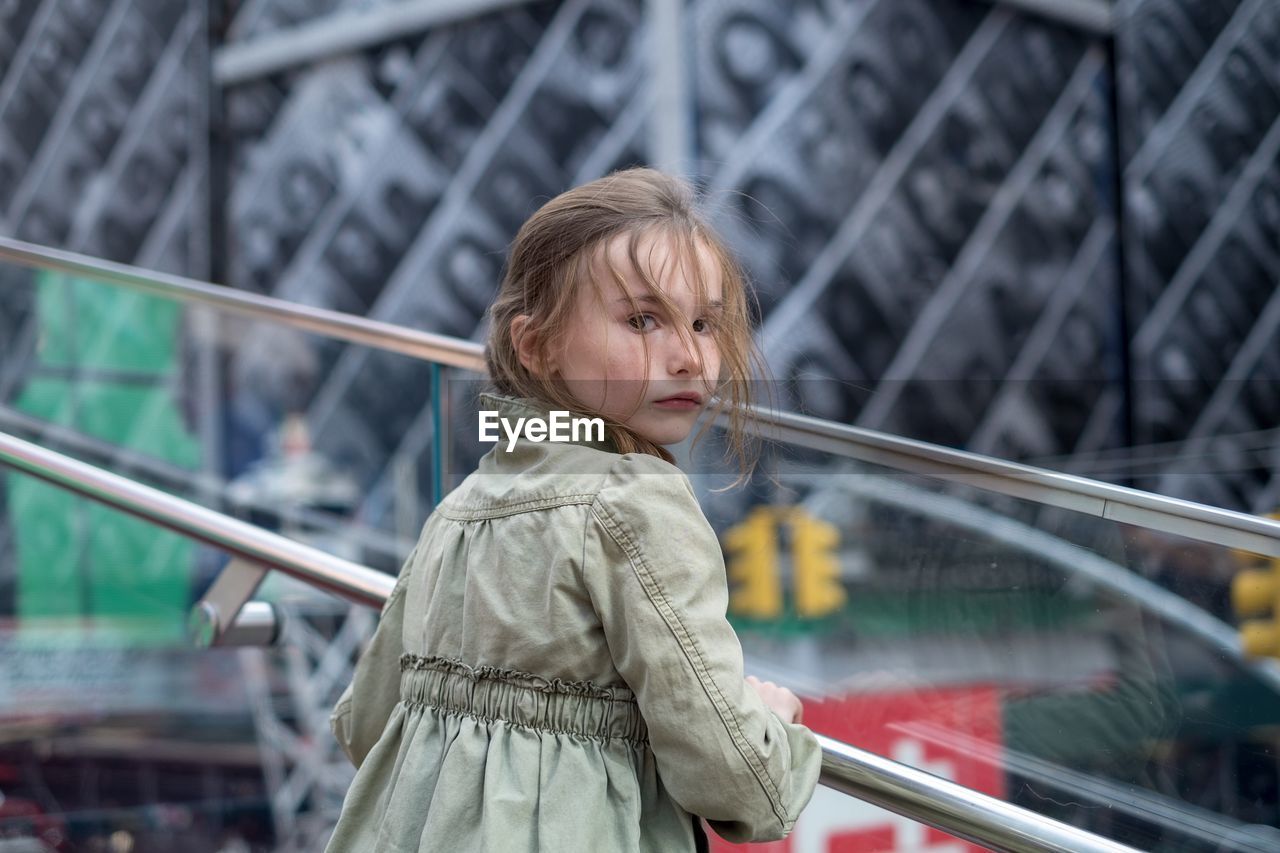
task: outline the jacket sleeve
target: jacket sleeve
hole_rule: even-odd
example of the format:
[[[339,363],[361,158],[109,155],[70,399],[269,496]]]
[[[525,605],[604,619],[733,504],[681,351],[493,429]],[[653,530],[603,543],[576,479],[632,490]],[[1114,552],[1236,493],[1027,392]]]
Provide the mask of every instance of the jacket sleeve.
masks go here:
[[[411,554],[384,606],[372,639],[360,657],[351,682],[343,692],[330,715],[330,727],[338,743],[357,769],[381,736],[392,711],[400,698],[400,658],[403,653],[403,633],[405,590],[413,559]]]
[[[775,840],[787,835],[815,789],[821,765],[821,749],[809,728],[781,721],[745,682],[742,649],[726,617],[728,597],[723,554],[686,477],[675,467],[655,457],[627,453],[615,464],[593,504],[588,518],[582,568],[585,583],[602,625],[616,669],[635,693],[662,781],[684,810],[703,817],[718,834],[732,842]]]

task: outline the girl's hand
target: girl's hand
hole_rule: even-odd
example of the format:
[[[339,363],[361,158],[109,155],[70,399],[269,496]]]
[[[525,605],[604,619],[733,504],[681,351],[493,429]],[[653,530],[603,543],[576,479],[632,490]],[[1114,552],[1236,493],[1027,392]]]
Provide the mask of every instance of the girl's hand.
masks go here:
[[[754,676],[747,676],[744,681],[755,690],[765,705],[777,714],[784,722],[795,723],[801,723],[803,707],[800,701],[792,691],[784,687],[780,687],[771,681],[762,682]]]

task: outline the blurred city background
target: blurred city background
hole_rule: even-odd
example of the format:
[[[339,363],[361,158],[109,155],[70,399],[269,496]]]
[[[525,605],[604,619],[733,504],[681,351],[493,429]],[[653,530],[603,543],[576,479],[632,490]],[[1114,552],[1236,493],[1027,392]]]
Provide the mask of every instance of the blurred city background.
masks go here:
[[[623,166],[650,163],[690,176],[748,271],[759,296],[758,336],[781,408],[1259,516],[1280,510],[1280,6],[1272,0],[453,0],[10,0],[0,3],[0,236],[478,342],[516,228],[549,196]],[[709,517],[725,539],[748,667],[803,691],[813,727],[1147,850],[1280,850],[1280,669],[1227,653],[1230,578],[1258,561],[1244,553],[812,451],[770,445],[764,473],[746,489],[718,495],[711,464],[693,466]],[[221,553],[17,473],[0,473],[0,850],[312,850],[321,847],[352,773],[328,736],[327,712],[376,616],[273,575],[259,594],[291,613],[279,648],[191,650],[186,614],[226,563]],[[430,363],[276,324],[195,308],[96,280],[0,262],[0,429],[394,574],[434,500],[474,465],[473,376],[445,381]],[[822,790],[787,850],[971,850]],[[804,601],[790,591],[814,535],[836,556],[837,592]],[[755,541],[790,555],[753,570]],[[446,441],[447,470],[432,461],[435,443]]]

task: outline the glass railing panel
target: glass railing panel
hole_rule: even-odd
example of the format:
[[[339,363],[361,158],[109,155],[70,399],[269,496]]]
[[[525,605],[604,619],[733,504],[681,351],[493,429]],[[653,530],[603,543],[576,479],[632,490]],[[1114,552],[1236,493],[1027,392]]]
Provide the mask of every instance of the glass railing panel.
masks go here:
[[[324,723],[376,621],[376,611],[347,604],[279,572],[270,573],[254,596],[282,607],[285,634],[280,649],[196,652],[185,633],[192,607],[229,563],[226,554],[6,469],[0,474],[0,795],[79,849],[234,849],[240,841],[266,851],[282,839],[311,839],[299,849],[320,849],[353,773]],[[393,574],[409,551],[442,483],[436,482],[433,366],[422,360],[104,283],[1,264],[0,430],[365,565]],[[1,811],[0,837],[14,826]]]
[[[0,369],[0,429],[356,560],[391,572],[397,569],[444,484],[435,455],[435,368],[426,361],[265,321],[142,293],[108,282],[0,263],[6,353]]]
[[[715,434],[684,459],[727,553],[731,616],[755,673],[793,686],[806,698],[806,722],[818,731],[1144,850],[1268,850],[1280,843],[1273,727],[1280,722],[1280,667],[1243,657],[1226,602],[1230,579],[1249,558],[1226,548],[940,480],[766,441],[760,469],[746,488],[716,492],[730,482]],[[796,837],[871,839],[885,832],[898,843],[943,844],[943,839],[874,810],[853,808],[820,791],[798,827]]]
[[[4,325],[5,357],[0,374],[0,398],[6,405],[56,425],[67,426],[117,446],[188,470],[200,467],[200,446],[191,424],[184,422],[181,400],[176,391],[184,354],[181,339],[182,309],[178,304],[80,279],[4,264],[0,268],[5,303],[1,321]]]
[[[1267,785],[1265,774],[1243,775],[1258,760],[1273,708],[1268,671],[1230,653],[1231,630],[1196,605],[1218,601],[1234,555],[1225,550],[978,489],[777,444],[767,446],[761,471],[746,488],[717,492],[734,479],[709,444],[682,458],[726,547],[734,591],[732,615],[756,673],[792,685],[809,699],[807,717],[816,729],[1147,849],[1196,850],[1205,838],[1266,838],[1268,795],[1223,794],[1231,785]],[[476,379],[453,371],[440,380],[425,362],[288,328],[174,304],[102,306],[100,292],[129,292],[15,267],[4,269],[8,350],[0,387],[7,430],[370,565],[394,571],[430,508],[435,492],[455,485],[489,448],[476,441]],[[825,821],[858,844],[891,831],[920,845],[945,842],[927,831],[820,790],[803,827]],[[222,564],[222,556],[197,548],[176,584],[191,601]],[[1192,712],[1201,707],[1256,708],[1225,747],[1212,720]],[[37,493],[26,513],[84,517],[89,510]],[[82,556],[95,539],[66,524],[45,539]],[[433,469],[437,402],[444,402],[448,470]],[[765,564],[777,577],[760,592],[743,588],[750,564]],[[113,337],[146,335],[154,327],[161,340],[115,349]],[[130,387],[146,385],[155,401],[119,402]],[[1220,793],[1193,790],[1211,764]],[[358,484],[354,502],[337,493],[347,480]],[[9,579],[11,613],[18,615],[16,575]],[[319,648],[333,630],[298,639]],[[67,343],[66,331],[86,324],[92,330]],[[1205,570],[1203,576],[1176,570],[1188,561]],[[51,550],[51,566],[72,559]],[[736,546],[755,537],[769,548]],[[823,584],[824,565],[839,579]],[[308,589],[287,591],[317,601]]]
[[[0,269],[0,289],[3,293],[4,359],[0,364],[0,398],[7,432],[19,421],[34,431],[52,430],[80,436],[104,453],[143,460],[182,483],[198,481],[202,447],[180,411],[180,306],[64,277],[6,265]],[[88,635],[108,645],[171,645],[182,642],[191,571],[198,551],[191,543],[48,485],[2,472],[7,509],[0,526],[11,545],[3,579],[12,592],[2,614],[20,619],[24,634],[44,633],[46,642],[82,643]]]
[[[323,723],[376,619],[376,611],[347,604],[273,571],[254,596],[283,606],[285,633],[280,650],[196,653],[185,633],[191,607],[228,563],[225,554],[5,469],[0,472],[0,621],[4,628],[0,715],[0,794],[82,850],[99,843],[155,849],[186,849],[185,837],[203,832],[200,848],[243,840],[267,850],[274,839],[308,838],[321,847],[352,774]],[[376,569],[396,572],[445,482],[435,463],[437,393],[445,388],[430,363],[269,321],[144,294],[117,284],[0,263],[0,430]],[[88,672],[77,696],[67,660]],[[52,674],[46,686],[35,688],[45,668]],[[4,811],[0,836],[13,827]],[[168,796],[195,789],[194,799]]]
[[[0,848],[19,850],[145,850],[218,849],[231,842],[268,850],[273,837],[272,818],[254,716],[255,697],[242,669],[242,652],[232,649],[195,650],[179,635],[189,606],[187,571],[194,550],[191,541],[96,504],[80,501],[59,488],[7,468],[0,471],[9,523],[0,538],[0,566],[16,568],[0,580]]]

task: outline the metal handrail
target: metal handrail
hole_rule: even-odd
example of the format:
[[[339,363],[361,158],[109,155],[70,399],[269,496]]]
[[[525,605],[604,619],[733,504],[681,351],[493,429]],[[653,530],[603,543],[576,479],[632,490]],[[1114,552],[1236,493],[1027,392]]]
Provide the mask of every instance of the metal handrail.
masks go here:
[[[266,567],[270,567],[357,604],[380,608],[394,587],[394,578],[218,513],[144,485],[0,432],[0,463],[24,473]],[[1012,853],[1136,853],[1134,849],[822,735],[816,735],[823,751],[820,781],[827,786],[990,849]]]
[[[304,305],[173,274],[163,273],[109,261],[78,253],[40,246],[0,236],[0,258],[53,271],[94,279],[180,302],[204,305],[221,311],[278,323],[321,335],[433,362],[481,372],[485,369],[482,348],[473,342],[411,329],[350,314]]]
[[[204,504],[242,518],[248,513],[266,513],[281,523],[341,535],[344,540],[359,546],[365,554],[374,554],[397,563],[412,548],[413,540],[341,519],[333,513],[300,505],[287,505],[258,496],[234,494],[230,481],[153,457],[78,431],[72,428],[33,417],[23,412],[0,404],[0,431],[128,476],[135,476],[159,485],[170,493],[185,494],[201,493]]]
[[[773,430],[765,434],[771,439],[879,465],[891,469],[939,479],[1139,527],[1158,530],[1190,539],[1280,558],[1280,521],[1202,504],[1068,474],[803,415],[756,408],[753,417]]]
[[[1280,521],[1268,519],[958,450],[898,436],[801,415],[756,407],[751,411],[771,439],[1023,499],[1222,546],[1280,558]],[[484,373],[483,347],[475,342],[424,332],[340,312],[306,306],[175,275],[165,274],[0,237],[0,259],[121,285],[177,301],[194,303],[408,356]]]
[[[302,581],[359,604],[380,608],[394,585],[394,579],[384,573],[329,554],[137,482],[0,432],[0,463],[37,478],[217,548],[246,561],[282,571]]]

